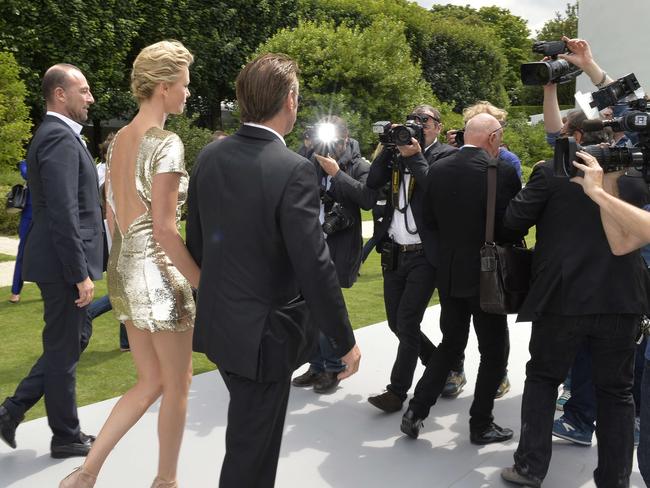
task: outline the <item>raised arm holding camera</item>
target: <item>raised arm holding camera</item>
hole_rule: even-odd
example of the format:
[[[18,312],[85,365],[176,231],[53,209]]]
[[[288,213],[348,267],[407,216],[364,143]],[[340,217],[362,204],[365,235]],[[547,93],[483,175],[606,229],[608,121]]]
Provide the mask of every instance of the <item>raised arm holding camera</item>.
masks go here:
[[[394,126],[389,122],[376,123],[373,127],[384,147],[372,163],[367,181],[368,187],[378,190],[389,182],[391,183],[384,216],[375,229],[376,248],[382,253],[382,269],[384,281],[384,298],[388,324],[399,340],[397,355],[391,373],[390,381],[384,393],[369,397],[368,401],[374,406],[386,412],[399,412],[412,384],[414,371],[419,357],[423,364],[427,363],[435,347],[420,329],[420,324],[435,287],[435,236],[423,227],[423,202],[429,168],[435,161],[456,151],[453,147],[439,142],[438,138],[442,125],[439,111],[428,105],[420,105],[414,109],[405,125]],[[419,142],[411,145],[414,136]]]
[[[357,141],[349,137],[348,125],[341,117],[331,115],[323,118],[310,130],[309,137],[310,142],[309,155],[315,167],[321,197],[320,210],[320,220],[327,245],[337,273],[339,283],[342,288],[350,288],[356,281],[361,263],[362,241],[360,208],[369,210],[376,201],[376,192],[365,184],[370,168],[369,162],[361,156]],[[297,387],[313,387],[314,392],[319,394],[333,392],[339,383],[338,374],[345,369],[345,365],[333,351],[326,336],[320,333],[318,348],[310,360],[309,370],[293,379],[292,384]]]
[[[562,129],[563,137],[557,139],[555,160],[536,165],[527,185],[509,205],[503,225],[516,230],[538,226],[530,290],[517,320],[531,320],[533,324],[529,348],[531,356],[526,369],[527,374],[522,403],[522,430],[519,444],[514,456],[515,465],[502,471],[502,478],[519,485],[540,486],[548,470],[552,449],[551,434],[557,435],[553,422],[554,404],[558,386],[564,379],[578,351],[584,347],[589,350],[598,408],[596,432],[599,446],[599,462],[593,476],[598,487],[625,487],[629,485],[634,444],[634,405],[632,394],[635,341],[639,334],[640,316],[649,309],[650,279],[638,252],[618,257],[612,254],[601,222],[600,211],[566,176],[572,173],[574,155],[596,153],[609,155],[609,148],[588,146],[589,153],[582,153],[572,137],[570,122]],[[559,55],[582,69],[599,86],[611,80],[594,61],[587,43],[582,40],[564,38],[573,54]]]

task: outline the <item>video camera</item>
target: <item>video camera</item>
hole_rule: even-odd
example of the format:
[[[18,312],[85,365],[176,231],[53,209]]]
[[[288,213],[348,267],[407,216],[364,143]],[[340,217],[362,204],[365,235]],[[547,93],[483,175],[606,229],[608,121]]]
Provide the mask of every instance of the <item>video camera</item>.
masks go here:
[[[379,142],[386,147],[391,147],[411,145],[411,139],[415,138],[423,149],[425,141],[422,123],[418,115],[413,114],[408,116],[404,125],[395,125],[388,121],[380,121],[373,124],[372,129],[374,133],[378,135]]]
[[[544,85],[550,83],[556,83],[560,84],[568,82],[574,79],[583,72],[579,68],[565,60],[556,58],[559,54],[570,53],[564,41],[538,41],[533,44],[532,52],[553,58],[551,60],[521,64],[520,70],[522,83],[525,85]]]
[[[612,172],[632,167],[638,169],[643,175],[646,181],[650,183],[650,116],[646,98],[629,99],[639,95],[640,86],[634,74],[630,74],[591,94],[592,101],[590,106],[601,110],[609,106],[615,105],[621,100],[628,100],[627,106],[631,110],[621,117],[610,120],[602,120],[598,119],[586,120],[583,124],[584,132],[599,131],[608,126],[615,132],[626,131],[636,133],[640,142],[634,147],[611,147],[604,145],[597,145],[582,147],[576,143],[572,137],[558,139],[555,146],[554,159],[554,171],[556,176],[571,177],[578,175],[578,170],[572,163],[576,158],[576,151],[584,151],[596,158],[604,172]]]

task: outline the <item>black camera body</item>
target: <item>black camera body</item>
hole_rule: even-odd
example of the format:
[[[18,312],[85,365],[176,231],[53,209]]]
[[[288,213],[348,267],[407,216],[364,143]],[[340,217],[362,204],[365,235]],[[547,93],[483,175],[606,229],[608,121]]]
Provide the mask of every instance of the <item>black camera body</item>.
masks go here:
[[[616,105],[618,101],[634,95],[635,92],[640,88],[640,84],[637,79],[634,73],[631,73],[592,93],[593,102],[590,102],[590,106],[602,110],[607,107]]]
[[[333,204],[329,212],[325,213],[324,220],[322,227],[324,234],[331,235],[351,227],[354,221],[353,217],[348,209],[339,203],[338,202]]]
[[[524,85],[530,85],[534,86],[543,85],[550,83],[556,83],[560,84],[568,82],[576,78],[583,71],[578,68],[567,61],[562,59],[557,59],[558,54],[568,53],[569,51],[564,41],[539,41],[533,44],[532,51],[536,53],[553,58],[548,61],[525,63],[520,66],[520,70],[521,80]]]
[[[372,129],[374,133],[378,135],[379,142],[386,147],[391,147],[411,145],[411,139],[414,138],[417,140],[421,147],[424,147],[424,134],[422,124],[418,121],[414,119],[409,119],[402,125],[395,125],[388,121],[380,121],[373,124]]]

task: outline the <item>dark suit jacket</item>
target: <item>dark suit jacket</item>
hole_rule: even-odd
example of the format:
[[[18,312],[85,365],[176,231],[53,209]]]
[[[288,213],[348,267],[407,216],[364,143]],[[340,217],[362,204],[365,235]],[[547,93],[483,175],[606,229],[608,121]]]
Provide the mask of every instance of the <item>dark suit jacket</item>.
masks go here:
[[[519,313],[518,320],[533,320],[544,314],[573,315],[605,314],[640,314],[648,312],[648,294],[650,290],[648,274],[638,251],[620,257],[612,254],[603,229],[598,206],[585,195],[581,187],[568,179],[554,176],[552,160],[536,166],[526,186],[510,204],[506,213],[504,223],[508,228],[524,230],[536,224],[536,242],[533,260],[531,289]]]
[[[326,240],[331,256],[336,268],[340,286],[348,289],[356,281],[361,263],[361,257],[363,244],[362,237],[362,229],[360,208],[370,210],[376,201],[376,192],[366,185],[366,181],[370,167],[369,163],[360,155],[357,142],[356,146],[350,143],[344,154],[339,160],[340,171],[331,180],[331,185],[328,193],[335,201],[340,203],[349,213],[352,218],[352,225],[328,236]],[[314,157],[312,161],[316,169],[317,183],[322,186],[321,182],[327,175]]]
[[[33,220],[26,239],[23,267],[23,277],[26,281],[79,283],[89,276],[92,280],[101,279],[104,266],[104,235],[96,169],[91,155],[70,127],[59,118],[46,115],[34,136],[28,152],[28,178],[33,208]]]
[[[328,337],[338,356],[346,354],[355,343],[335,269],[324,241],[319,220],[319,195],[313,163],[289,150],[271,131],[243,125],[235,135],[208,145],[200,154],[191,178],[188,199],[187,238],[188,249],[201,268],[194,339],[195,350],[203,352],[223,370],[251,379],[264,381],[267,376],[260,359],[262,342],[270,327],[269,321],[276,311],[300,293],[304,296],[311,313],[310,326],[316,326]]]
[[[435,248],[435,237],[428,228],[424,227],[423,216],[423,201],[427,183],[427,175],[431,166],[435,161],[455,153],[458,149],[438,141],[423,154],[418,154],[409,158],[403,158],[397,156],[407,167],[415,179],[415,183],[410,204],[418,232],[424,246],[425,254],[430,263],[436,267],[435,261],[437,252]],[[374,190],[378,190],[391,181],[392,169],[391,163],[392,151],[384,149],[372,163],[367,180],[367,185]],[[380,251],[382,243],[389,239],[388,231],[394,215],[394,209],[392,204],[391,191],[390,189],[386,200],[385,210],[382,220],[375,225],[374,236],[377,250]]]
[[[428,187],[425,198],[425,225],[438,237],[438,256],[437,285],[440,292],[452,297],[471,297],[479,295],[480,259],[480,249],[485,242],[485,229],[487,205],[487,165],[492,159],[486,151],[477,147],[465,147],[452,155],[438,161],[431,168],[428,175]],[[495,219],[495,240],[500,243],[514,241],[521,237],[523,233],[507,231],[500,224],[509,201],[521,190],[521,183],[514,168],[509,164],[499,160],[497,167],[497,181]]]

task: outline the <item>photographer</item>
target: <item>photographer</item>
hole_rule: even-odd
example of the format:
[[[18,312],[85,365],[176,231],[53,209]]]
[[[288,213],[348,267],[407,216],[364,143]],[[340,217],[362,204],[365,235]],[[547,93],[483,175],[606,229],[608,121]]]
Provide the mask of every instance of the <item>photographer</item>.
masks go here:
[[[439,111],[428,105],[419,105],[413,111],[412,116],[423,132],[422,153],[410,158],[402,158],[392,146],[386,145],[372,163],[367,183],[370,188],[378,190],[390,182],[390,192],[387,199],[383,220],[375,226],[374,238],[377,243],[377,250],[382,253],[382,269],[384,281],[384,299],[389,328],[399,339],[397,355],[392,368],[390,380],[385,392],[367,399],[372,405],[385,412],[399,412],[412,384],[414,371],[419,357],[423,364],[427,363],[435,347],[420,329],[420,324],[435,287],[435,235],[423,228],[423,200],[426,187],[426,179],[431,163],[456,151],[453,147],[439,142],[438,138],[442,125]]]
[[[551,457],[554,405],[558,385],[564,380],[578,350],[584,345],[591,353],[591,365],[598,407],[596,416],[599,459],[594,478],[597,487],[628,487],[632,464],[634,425],[634,406],[632,394],[635,341],[639,332],[640,316],[648,310],[650,285],[647,272],[638,252],[618,257],[611,253],[598,208],[569,178],[557,177],[551,160],[536,165],[526,187],[510,202],[503,225],[514,230],[526,230],[536,224],[537,234],[530,291],[519,312],[518,321],[533,321],[529,348],[531,357],[526,369],[527,374],[522,402],[522,429],[519,444],[514,456],[515,465],[502,471],[505,480],[524,486],[539,486],[546,475]],[[610,80],[593,60],[586,41],[565,39],[572,54],[560,56],[583,69],[599,86]],[[570,136],[568,123],[561,132]]]
[[[371,166],[360,154],[358,142],[350,138],[346,122],[338,116],[328,116],[321,119],[314,128],[314,134],[309,136],[311,149],[308,155],[316,167],[317,179],[321,194],[320,219],[331,257],[336,269],[339,283],[342,288],[350,288],[356,280],[361,263],[362,241],[360,208],[370,209],[375,201],[375,191],[366,186],[366,179]],[[319,348],[310,361],[309,369],[301,375],[293,379],[292,384],[297,387],[307,387],[312,386],[315,393],[328,393],[334,390],[339,383],[338,374],[344,369],[344,365],[334,353],[328,339],[321,333],[319,339]]]

